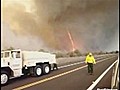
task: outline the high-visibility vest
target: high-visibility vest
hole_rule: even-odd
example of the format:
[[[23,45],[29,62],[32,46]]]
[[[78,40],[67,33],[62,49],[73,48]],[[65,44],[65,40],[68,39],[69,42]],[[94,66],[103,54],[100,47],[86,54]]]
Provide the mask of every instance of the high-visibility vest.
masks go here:
[[[88,63],[96,63],[95,58],[94,60],[94,56],[91,56],[87,55],[86,58],[85,62]]]

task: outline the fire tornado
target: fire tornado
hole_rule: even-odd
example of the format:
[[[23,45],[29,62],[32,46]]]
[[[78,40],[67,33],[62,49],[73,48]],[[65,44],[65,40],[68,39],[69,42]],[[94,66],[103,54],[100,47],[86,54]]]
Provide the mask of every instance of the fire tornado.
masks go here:
[[[75,45],[72,37],[70,32],[68,31],[67,31],[69,38],[71,42],[72,47],[72,51],[75,51]]]

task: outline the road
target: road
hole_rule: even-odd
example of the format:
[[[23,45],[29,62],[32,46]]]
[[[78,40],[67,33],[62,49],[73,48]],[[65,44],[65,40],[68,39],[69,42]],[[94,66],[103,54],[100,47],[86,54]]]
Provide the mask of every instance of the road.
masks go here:
[[[111,65],[115,60],[117,60],[118,55],[105,55],[107,56],[100,57],[96,57],[96,59],[97,63],[94,66],[94,71],[93,75],[89,75],[87,72],[87,65],[84,63],[84,59],[80,60],[80,62],[75,62],[77,63],[65,66],[59,66],[59,70],[51,71],[51,73],[46,75],[44,75],[40,77],[33,77],[29,76],[25,77],[24,76],[10,80],[9,84],[1,87],[1,90],[22,90],[20,89],[27,90],[86,90],[93,82],[94,81]],[[105,76],[97,85],[93,90],[96,90],[98,88],[110,88],[111,82],[112,72],[112,68]]]

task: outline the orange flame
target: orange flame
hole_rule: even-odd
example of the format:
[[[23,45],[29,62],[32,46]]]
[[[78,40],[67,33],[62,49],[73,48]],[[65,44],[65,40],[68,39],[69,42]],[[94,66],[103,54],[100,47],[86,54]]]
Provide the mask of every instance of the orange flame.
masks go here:
[[[67,31],[69,38],[71,42],[72,47],[72,51],[75,51],[75,45],[72,37],[70,32],[68,31]]]

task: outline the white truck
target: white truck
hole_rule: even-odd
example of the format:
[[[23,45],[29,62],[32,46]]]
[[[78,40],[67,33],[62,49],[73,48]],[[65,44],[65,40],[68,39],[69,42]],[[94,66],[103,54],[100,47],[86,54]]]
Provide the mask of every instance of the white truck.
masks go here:
[[[4,51],[1,52],[1,85],[4,85],[8,83],[9,79],[17,77],[20,77],[22,75],[29,75],[27,74],[31,75],[36,76],[41,76],[42,74],[46,74],[50,73],[52,64],[56,63],[56,58],[55,54],[45,53],[46,52],[32,51],[23,51],[19,49],[18,50],[14,50]]]

